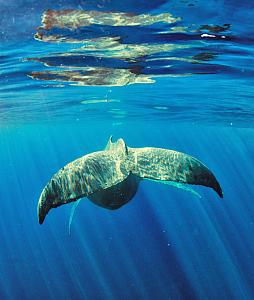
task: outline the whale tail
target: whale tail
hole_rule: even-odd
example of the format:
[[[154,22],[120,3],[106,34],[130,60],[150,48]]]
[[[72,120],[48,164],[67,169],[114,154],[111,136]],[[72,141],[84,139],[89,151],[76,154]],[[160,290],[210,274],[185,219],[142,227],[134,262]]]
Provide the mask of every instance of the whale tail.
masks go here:
[[[170,181],[204,186],[212,188],[222,199],[223,197],[223,193],[220,185],[213,173],[202,163],[195,158],[187,154],[171,150],[146,147],[148,148],[129,148],[130,156],[129,165],[132,173],[144,179],[151,179],[161,181]]]
[[[99,151],[84,156],[68,164],[62,168],[55,174],[53,176],[42,191],[38,204],[38,216],[39,222],[41,225],[51,208],[55,208],[64,204],[76,201],[81,198],[87,197],[91,195],[109,188],[116,185],[126,179],[130,173],[125,170],[123,165],[127,154],[127,147],[122,139],[118,139],[114,144],[110,138],[106,151]]]
[[[131,148],[127,147],[123,139],[119,139],[115,142],[110,138],[105,150],[92,153],[75,160],[59,170],[46,185],[41,194],[38,204],[38,215],[39,223],[42,224],[46,216],[51,208],[55,208],[64,204],[76,201],[81,198],[88,197],[90,200],[96,198],[94,202],[104,207],[109,208],[107,204],[101,202],[100,197],[105,196],[108,192],[117,194],[118,187],[124,183],[131,174],[140,177],[137,179],[150,179],[158,181],[165,181],[177,183],[183,183],[206,186],[212,188],[222,199],[223,193],[219,183],[214,175],[205,165],[195,158],[189,155],[179,152],[171,150],[156,148]],[[130,198],[128,193],[125,199],[131,200],[135,193]]]
[[[37,207],[37,212],[39,223],[42,224],[47,214],[50,209],[50,206],[47,200],[47,196],[46,193],[47,189],[45,187],[42,192],[39,199]]]

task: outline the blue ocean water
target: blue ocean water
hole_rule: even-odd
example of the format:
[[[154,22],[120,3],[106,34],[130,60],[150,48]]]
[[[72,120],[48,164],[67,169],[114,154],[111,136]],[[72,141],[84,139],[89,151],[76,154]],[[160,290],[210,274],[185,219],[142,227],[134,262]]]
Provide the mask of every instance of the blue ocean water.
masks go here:
[[[0,143],[1,179],[0,184],[1,206],[0,231],[0,299],[211,299],[254,299],[254,294],[254,208],[252,204],[254,197],[254,166],[253,41],[253,1],[203,1],[199,0],[117,1],[17,1],[0,2],[1,29],[0,36]],[[151,181],[142,181],[137,194],[130,202],[118,210],[110,211],[96,206],[87,199],[81,201],[75,213],[70,237],[67,230],[72,203],[51,210],[44,223],[39,225],[37,217],[37,204],[41,191],[51,176],[67,163],[88,153],[103,149],[110,135],[115,139],[123,137],[129,147],[161,147],[187,153],[199,159],[212,170],[222,187],[225,196],[222,200],[210,189],[199,186],[192,187],[201,195],[201,199],[183,190]],[[49,19],[43,24],[42,15]],[[57,19],[66,14],[66,19]]]

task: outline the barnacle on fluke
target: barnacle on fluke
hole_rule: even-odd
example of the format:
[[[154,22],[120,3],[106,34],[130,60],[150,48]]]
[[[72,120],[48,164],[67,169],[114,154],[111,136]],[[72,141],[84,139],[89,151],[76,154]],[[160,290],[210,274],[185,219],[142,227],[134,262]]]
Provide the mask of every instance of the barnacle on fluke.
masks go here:
[[[113,143],[111,136],[104,151],[93,152],[73,161],[57,172],[51,179],[43,190],[38,203],[38,213],[39,223],[42,224],[50,209],[60,206],[67,203],[76,201],[81,198],[86,197],[97,205],[111,210],[119,208],[131,200],[136,193],[141,180],[146,179],[164,182],[168,182],[180,184],[184,183],[207,186],[215,190],[220,197],[223,197],[222,190],[217,180],[211,171],[203,164],[195,158],[183,153],[171,150],[151,147],[139,148],[131,148],[126,145],[123,139],[119,139]]]

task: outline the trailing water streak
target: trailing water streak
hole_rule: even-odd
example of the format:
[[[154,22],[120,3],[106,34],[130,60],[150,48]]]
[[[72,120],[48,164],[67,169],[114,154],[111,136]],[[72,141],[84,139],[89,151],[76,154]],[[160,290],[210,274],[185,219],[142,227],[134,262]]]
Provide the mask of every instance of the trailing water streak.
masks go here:
[[[193,189],[186,185],[178,182],[170,181],[161,181],[150,179],[145,179],[147,180],[159,183],[163,183],[163,184],[175,187],[175,188],[183,190],[190,193],[200,199],[202,198],[200,194]]]
[[[69,219],[68,228],[69,235],[71,235],[71,227],[75,211],[77,207],[82,199],[80,199],[75,202],[73,204],[71,212]]]
[[[114,28],[114,29],[108,27],[104,28],[103,26],[98,27],[98,26],[94,27],[87,32],[87,28],[83,28],[78,36],[75,31],[67,31],[63,29],[59,29],[57,33],[53,33],[56,31],[53,29],[48,31],[40,27],[39,27],[37,32],[34,34],[34,38],[39,41],[45,42],[70,43],[85,43],[92,40],[96,41],[102,39],[106,42],[112,40],[110,39],[116,40],[114,39],[120,40],[122,35],[124,35],[123,31],[123,27]],[[197,30],[188,31],[187,28],[178,26],[179,27],[173,27],[166,29],[168,30],[163,29],[162,31],[152,30],[147,30],[146,35],[153,41],[154,38],[158,39],[159,36],[163,37],[163,35],[169,36],[167,34],[173,35],[174,34],[197,33]],[[108,33],[110,30],[110,35],[106,37],[102,36],[96,36],[96,34],[105,34],[105,30]],[[84,34],[86,37],[88,33],[91,37],[90,39],[84,38]],[[186,39],[189,40],[191,36],[186,34]],[[135,30],[134,28],[128,29],[129,30]],[[196,36],[199,38],[199,35]],[[140,27],[136,27],[137,29]]]
[[[86,99],[88,100],[83,100],[79,103],[86,105],[91,104],[106,103],[119,103],[120,101],[121,100],[113,99]]]
[[[88,64],[90,63],[86,60],[90,57],[98,60],[98,58],[113,58],[123,60],[134,60],[138,58],[156,54],[161,53],[166,53],[167,55],[171,52],[183,49],[187,49],[195,46],[189,45],[163,44],[122,44],[114,42],[114,44],[109,44],[107,41],[105,44],[100,41],[98,43],[94,42],[73,50],[72,52],[54,53],[48,56],[42,57],[34,57],[28,58],[25,60],[42,62],[47,66],[65,66],[72,67],[77,66],[72,64],[74,61],[77,65],[81,62]],[[184,60],[189,62],[191,60],[180,57],[175,57],[175,60]],[[111,65],[115,65],[113,61]],[[65,61],[70,60],[72,61]]]
[[[80,55],[82,54],[70,53],[63,53],[61,54],[55,54],[55,55],[38,58],[37,57],[29,58],[27,60],[40,62],[44,64],[44,65],[48,67],[52,66],[56,66],[60,68],[64,68],[68,70],[74,69],[91,68],[96,68],[94,67],[103,68],[133,68],[133,66],[130,66],[127,61],[121,59],[108,57],[104,57],[93,55],[89,53]]]
[[[74,38],[60,34],[45,34],[41,31],[39,31],[34,35],[34,39],[39,41],[48,42],[62,43],[79,44],[101,45],[101,47],[111,46],[118,42],[121,38],[120,36],[112,37],[100,37],[87,39],[79,38]]]
[[[153,54],[164,52],[170,52],[182,49],[188,49],[194,46],[190,44],[188,45],[184,45],[169,43],[156,43],[150,44],[146,43],[142,44],[122,44],[116,42],[109,47],[100,43],[98,44],[95,43],[90,45],[86,45],[74,50],[75,51],[100,51],[99,55],[103,57],[110,57],[126,59],[136,58]],[[96,53],[93,54],[96,55]]]
[[[34,39],[40,41],[47,42],[64,43],[83,43],[83,40],[81,39],[77,39],[69,37],[59,34],[49,34],[47,35],[42,32],[43,31],[39,31],[34,34]]]
[[[72,85],[87,86],[121,86],[138,83],[152,83],[154,82],[149,76],[141,74],[137,74],[127,69],[96,68],[83,68],[82,70],[60,71],[53,71],[31,72],[28,76],[35,79],[50,81],[70,82]]]
[[[181,20],[181,18],[174,17],[169,13],[164,13],[156,15],[145,14],[137,15],[127,13],[117,12],[119,13],[107,12],[94,11],[76,10],[51,10],[51,9],[44,12],[42,16],[42,28],[48,30],[52,28],[62,28],[75,29],[81,27],[88,26],[94,24],[100,25],[117,26],[144,26],[151,25],[155,23],[162,22],[170,24]]]

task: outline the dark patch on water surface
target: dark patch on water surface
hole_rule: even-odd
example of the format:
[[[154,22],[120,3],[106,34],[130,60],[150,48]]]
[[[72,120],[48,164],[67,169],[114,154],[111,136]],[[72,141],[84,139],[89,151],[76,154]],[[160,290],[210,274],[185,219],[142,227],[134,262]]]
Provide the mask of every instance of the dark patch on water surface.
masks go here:
[[[201,30],[206,30],[212,33],[218,33],[226,31],[230,29],[231,25],[229,24],[225,24],[221,26],[219,25],[202,25],[198,28]]]
[[[202,52],[204,53],[199,53],[195,55],[192,57],[194,60],[203,61],[209,61],[215,58],[217,58],[215,57],[219,54],[218,53],[206,52]]]
[[[128,63],[122,60],[113,58],[106,58],[98,56],[85,55],[81,55],[77,56],[74,53],[73,55],[65,56],[53,56],[40,58],[28,59],[40,62],[46,64],[47,66],[74,67],[103,67],[108,68],[114,66],[116,67],[114,68],[127,68],[129,67]]]
[[[0,64],[5,63],[7,61],[9,61],[7,60],[12,58],[12,56],[10,55],[0,55]]]

